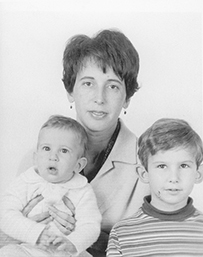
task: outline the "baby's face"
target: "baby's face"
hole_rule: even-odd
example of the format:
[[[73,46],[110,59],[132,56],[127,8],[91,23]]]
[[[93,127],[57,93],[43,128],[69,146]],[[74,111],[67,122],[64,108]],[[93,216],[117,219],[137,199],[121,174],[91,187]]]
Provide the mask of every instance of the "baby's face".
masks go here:
[[[165,151],[158,151],[154,156],[149,156],[148,163],[148,181],[150,185],[152,199],[151,204],[155,207],[161,210],[166,211],[173,211],[183,208],[187,203],[188,197],[191,192],[196,181],[200,174],[197,169],[196,160],[193,153],[188,149],[183,149],[179,148]]]
[[[80,149],[79,140],[76,135],[71,129],[69,130],[54,128],[43,128],[40,132],[38,141],[38,145],[37,150],[35,154],[35,162],[36,170],[40,176],[49,182],[54,183],[64,183],[71,179],[75,170],[77,173],[77,168],[79,156],[81,150]]]

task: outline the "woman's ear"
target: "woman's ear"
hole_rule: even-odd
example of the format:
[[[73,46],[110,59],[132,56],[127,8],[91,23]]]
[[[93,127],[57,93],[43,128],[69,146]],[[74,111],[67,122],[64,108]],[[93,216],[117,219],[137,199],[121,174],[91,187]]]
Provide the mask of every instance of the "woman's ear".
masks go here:
[[[67,91],[67,97],[70,103],[73,103],[74,102],[74,98],[72,94],[73,93],[68,93]]]
[[[80,160],[79,158],[75,167],[74,171],[77,173],[81,172],[85,167],[87,164],[87,159],[85,157],[81,157]]]
[[[138,174],[140,179],[143,183],[147,183],[148,184],[149,183],[148,172],[142,165],[138,165],[136,168],[136,170]]]
[[[195,183],[197,184],[202,182],[203,180],[203,163],[202,166],[201,164],[196,172],[196,174]]]
[[[123,108],[126,109],[127,109],[130,103],[130,97],[127,101],[126,99],[123,105]]]

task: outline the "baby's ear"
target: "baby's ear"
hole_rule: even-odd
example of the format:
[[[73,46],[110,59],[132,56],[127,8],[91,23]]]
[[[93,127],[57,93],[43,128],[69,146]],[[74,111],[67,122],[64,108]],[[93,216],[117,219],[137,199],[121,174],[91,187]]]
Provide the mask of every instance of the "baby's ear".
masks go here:
[[[77,162],[76,166],[74,171],[78,173],[82,171],[85,167],[87,164],[87,159],[85,157],[81,157]]]
[[[33,165],[35,166],[37,162],[37,154],[35,150],[33,153]]]
[[[202,182],[203,178],[203,164],[201,164],[196,172],[196,178],[195,183],[197,184]]]
[[[140,180],[144,183],[149,183],[148,172],[142,165],[138,165],[136,168],[137,173],[138,173]]]

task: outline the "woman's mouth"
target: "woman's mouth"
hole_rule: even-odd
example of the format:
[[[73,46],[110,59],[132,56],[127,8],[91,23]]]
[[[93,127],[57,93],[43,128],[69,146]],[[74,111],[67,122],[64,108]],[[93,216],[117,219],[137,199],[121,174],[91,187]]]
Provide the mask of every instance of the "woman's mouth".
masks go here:
[[[90,114],[95,118],[100,119],[106,116],[108,114],[106,112],[98,111],[90,111]]]

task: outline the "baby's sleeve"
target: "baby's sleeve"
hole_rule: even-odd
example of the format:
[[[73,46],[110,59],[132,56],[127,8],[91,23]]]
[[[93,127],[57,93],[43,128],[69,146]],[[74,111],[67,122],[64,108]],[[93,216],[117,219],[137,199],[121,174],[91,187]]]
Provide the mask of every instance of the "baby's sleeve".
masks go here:
[[[76,248],[77,250],[77,254],[78,254],[90,247],[98,238],[100,234],[102,217],[99,210],[95,194],[90,184],[87,184],[84,188],[79,201],[77,205],[75,207],[75,213],[76,223],[75,230],[68,236],[67,237]]]
[[[0,217],[0,227],[4,233],[11,237],[20,241],[29,243],[33,245],[35,244],[39,236],[45,227],[45,225],[36,222],[22,215],[22,211],[24,207],[27,203],[26,195],[27,186],[19,176],[15,181],[12,182],[10,186],[1,198],[0,203],[0,210],[1,208]]]

